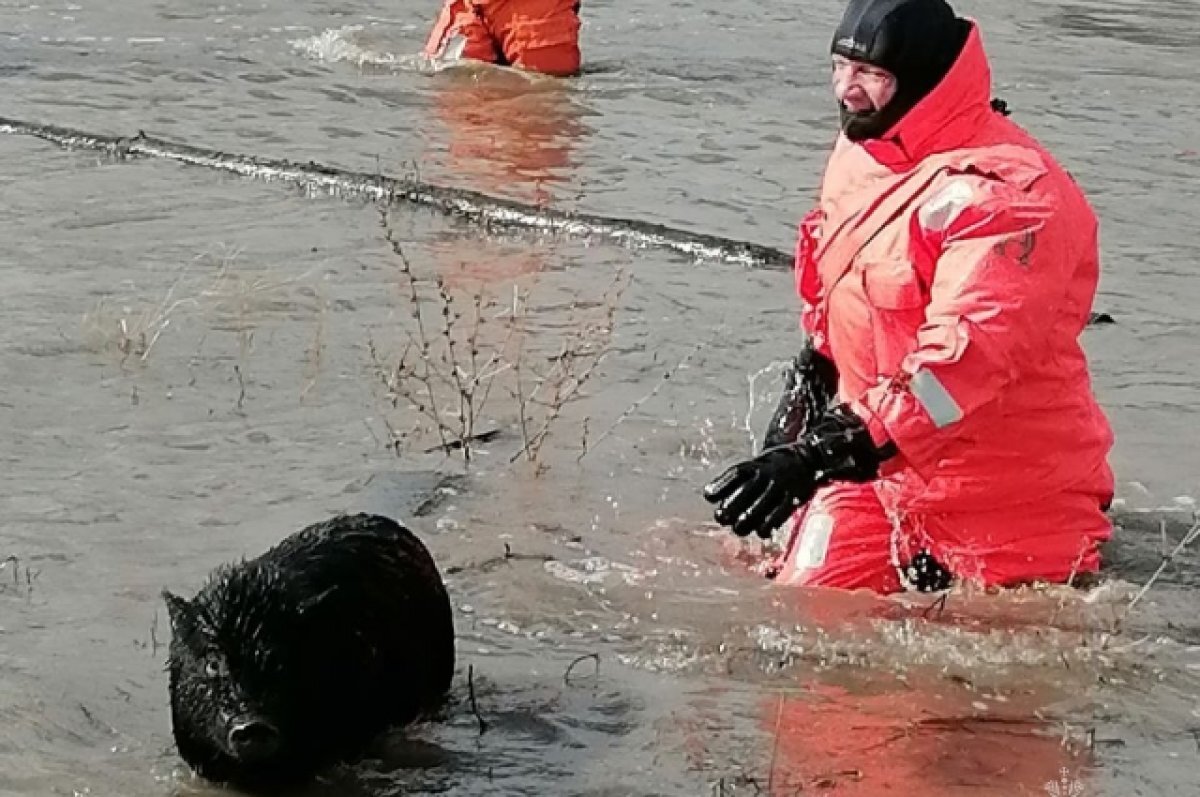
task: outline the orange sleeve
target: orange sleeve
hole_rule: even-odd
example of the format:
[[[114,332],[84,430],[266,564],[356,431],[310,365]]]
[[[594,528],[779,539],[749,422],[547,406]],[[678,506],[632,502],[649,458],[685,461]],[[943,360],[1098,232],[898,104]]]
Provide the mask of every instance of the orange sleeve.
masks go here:
[[[824,303],[824,290],[816,267],[815,252],[823,215],[819,207],[807,214],[799,224],[794,267],[797,293],[800,299],[800,325],[803,332],[816,350],[827,358],[831,359],[828,342],[826,313]]]

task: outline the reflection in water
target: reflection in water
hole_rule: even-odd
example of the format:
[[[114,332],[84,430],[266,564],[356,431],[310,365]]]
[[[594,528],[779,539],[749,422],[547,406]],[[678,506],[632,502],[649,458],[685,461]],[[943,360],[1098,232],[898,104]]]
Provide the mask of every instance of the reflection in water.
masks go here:
[[[437,120],[444,126],[444,135],[435,138],[445,142],[449,170],[478,191],[501,194],[522,201],[543,203],[550,199],[544,185],[568,182],[576,162],[578,145],[592,130],[582,121],[586,111],[577,99],[571,82],[549,78],[532,78],[495,68],[464,70],[448,70],[436,76],[437,84],[431,95]]]
[[[546,208],[555,198],[553,187],[571,183],[579,145],[591,131],[583,120],[586,110],[576,99],[571,81],[528,75],[511,70],[475,65],[461,69],[450,69],[438,74],[432,95],[433,111],[443,130],[433,139],[445,145],[444,155],[439,158],[458,184],[482,192]],[[477,279],[492,281],[542,271],[544,254],[538,247],[527,243],[508,249],[495,239],[455,237],[434,248],[443,274],[448,280]]]
[[[1033,694],[974,694],[942,682],[921,683],[913,677],[889,682],[875,673],[857,685],[811,684],[799,691],[766,696],[761,703],[763,729],[771,734],[773,751],[768,780],[772,797],[817,791],[828,794],[873,796],[890,793],[934,797],[956,797],[966,792],[979,795],[1039,794],[1045,783],[1058,780],[1066,773],[1068,784],[1079,781],[1080,764],[1034,713],[1042,704]]]

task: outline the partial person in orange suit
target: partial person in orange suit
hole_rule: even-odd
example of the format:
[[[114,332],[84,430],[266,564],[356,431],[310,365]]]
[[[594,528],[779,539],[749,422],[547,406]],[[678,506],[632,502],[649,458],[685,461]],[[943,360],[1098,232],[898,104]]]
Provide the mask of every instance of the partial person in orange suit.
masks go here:
[[[562,77],[578,74],[581,65],[579,1],[575,0],[447,0],[427,39],[424,52],[429,58],[446,58],[462,44],[458,57]]]

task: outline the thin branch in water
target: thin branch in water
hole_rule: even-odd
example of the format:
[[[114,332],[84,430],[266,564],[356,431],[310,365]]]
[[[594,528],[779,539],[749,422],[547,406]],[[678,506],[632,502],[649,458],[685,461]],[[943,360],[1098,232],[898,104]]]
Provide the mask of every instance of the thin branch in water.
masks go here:
[[[40,574],[42,570],[32,570],[27,566],[25,570],[26,590],[26,601],[31,603],[33,594],[33,582]]]
[[[1200,512],[1193,516],[1193,524],[1185,535],[1170,553],[1164,557],[1155,572],[1151,577],[1125,608],[1125,613],[1121,620],[1123,621],[1148,592],[1166,570],[1174,561],[1182,551],[1200,537]],[[1165,522],[1163,534],[1165,535]]]
[[[603,432],[592,441],[591,447],[584,450],[577,458],[577,462],[582,460],[589,452],[593,450],[621,424],[626,420],[644,404],[658,394],[661,390],[679,370],[686,366],[692,357],[708,344],[707,340],[695,345],[677,364],[667,371],[651,391],[633,403]]]
[[[108,733],[113,736],[121,736],[120,732],[111,725],[98,719],[88,707],[80,702],[78,706],[88,723],[95,728]]]
[[[0,570],[11,562],[13,566],[13,582],[15,587],[19,587],[20,582],[19,577],[20,559],[15,555],[9,555],[0,566]]]
[[[473,665],[469,665],[468,674],[469,699],[471,708],[474,715],[478,722],[480,737],[486,732],[488,726],[478,709],[473,674]]]
[[[471,434],[468,440],[469,443],[482,442],[488,442],[496,438],[500,433],[500,429],[492,429],[484,432]],[[424,453],[432,453],[439,450],[450,451],[464,448],[464,442],[461,438],[451,441],[445,445],[438,445],[425,449]]]
[[[237,377],[239,388],[239,394],[236,403],[236,411],[242,414],[246,395],[245,383],[241,369],[238,364],[234,364],[233,368]]]
[[[943,593],[923,611],[922,615],[923,619],[928,619],[936,608],[937,613],[936,616],[940,618],[945,609],[949,593]]]
[[[504,355],[508,350],[514,335],[518,330],[519,326],[517,322],[523,302],[518,285],[513,284],[513,304],[509,322],[506,325],[506,333],[503,340],[480,370],[487,376],[479,375],[476,380],[488,379],[477,410],[481,413],[486,405],[497,376],[515,365],[501,364]],[[518,363],[523,345],[524,337],[522,334],[522,343],[513,359]]]
[[[522,335],[513,365],[515,380],[514,397],[518,406],[518,420],[522,442],[522,452],[530,450],[530,441],[528,425],[527,400],[524,394],[524,384],[521,366],[522,362],[522,352],[524,344],[524,338]],[[514,461],[521,452],[509,461]]]
[[[370,435],[374,440],[377,447],[382,448],[384,445],[374,431],[372,426],[366,418],[364,418],[363,423]],[[385,427],[387,424],[386,418],[384,419]]]
[[[778,700],[776,718],[773,733],[773,740],[771,757],[769,767],[767,789],[768,794],[775,794],[774,787],[774,781],[777,762],[778,751],[780,743],[782,719],[785,699],[783,692],[780,692]]]
[[[441,305],[441,315],[443,320],[442,333],[444,337],[448,354],[448,367],[458,399],[458,413],[457,417],[464,460],[469,462],[471,458],[471,448],[469,442],[471,437],[474,417],[472,409],[473,390],[469,391],[462,378],[462,369],[459,363],[454,334],[455,325],[459,319],[453,308],[453,301],[446,288],[444,281],[439,275],[435,281]]]
[[[157,652],[161,645],[157,637],[158,617],[158,611],[156,610],[153,616],[150,628],[151,654],[156,656]]]
[[[424,367],[421,374],[413,374],[424,386],[426,390],[427,405],[419,402],[414,405],[420,408],[428,406],[428,413],[432,418],[441,443],[445,446],[448,442],[430,379],[431,372],[437,373],[430,366],[430,340],[424,326],[417,280],[411,264],[401,244],[396,238],[392,229],[386,209],[380,211],[385,237],[401,264],[400,271],[404,276],[408,291],[407,299],[410,304],[418,336],[416,342],[421,361]],[[404,396],[412,403],[409,393]]]
[[[324,298],[323,292],[318,292],[317,301],[316,320],[314,336],[307,358],[307,367],[311,371],[300,394],[300,402],[303,403],[309,393],[315,386],[320,375],[325,345],[325,323],[327,303]]]
[[[593,678],[598,679],[600,667],[600,657],[598,653],[590,653],[578,657],[571,662],[564,673],[564,684],[570,685],[570,679],[572,672],[576,666],[586,661],[591,660],[595,661],[595,666]]]

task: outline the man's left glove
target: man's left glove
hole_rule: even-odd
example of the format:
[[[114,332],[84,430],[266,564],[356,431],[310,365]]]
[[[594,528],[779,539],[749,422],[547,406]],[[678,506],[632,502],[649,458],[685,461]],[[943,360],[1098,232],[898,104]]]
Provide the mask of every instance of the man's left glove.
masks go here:
[[[766,450],[756,458],[734,465],[704,487],[704,498],[715,505],[714,518],[720,525],[730,526],[736,535],[745,536],[753,532],[767,540],[795,509],[809,502],[820,487],[837,480],[867,482],[876,478],[881,464],[898,452],[890,441],[881,448],[876,446],[864,424],[846,405],[838,405],[825,412],[797,442]]]

